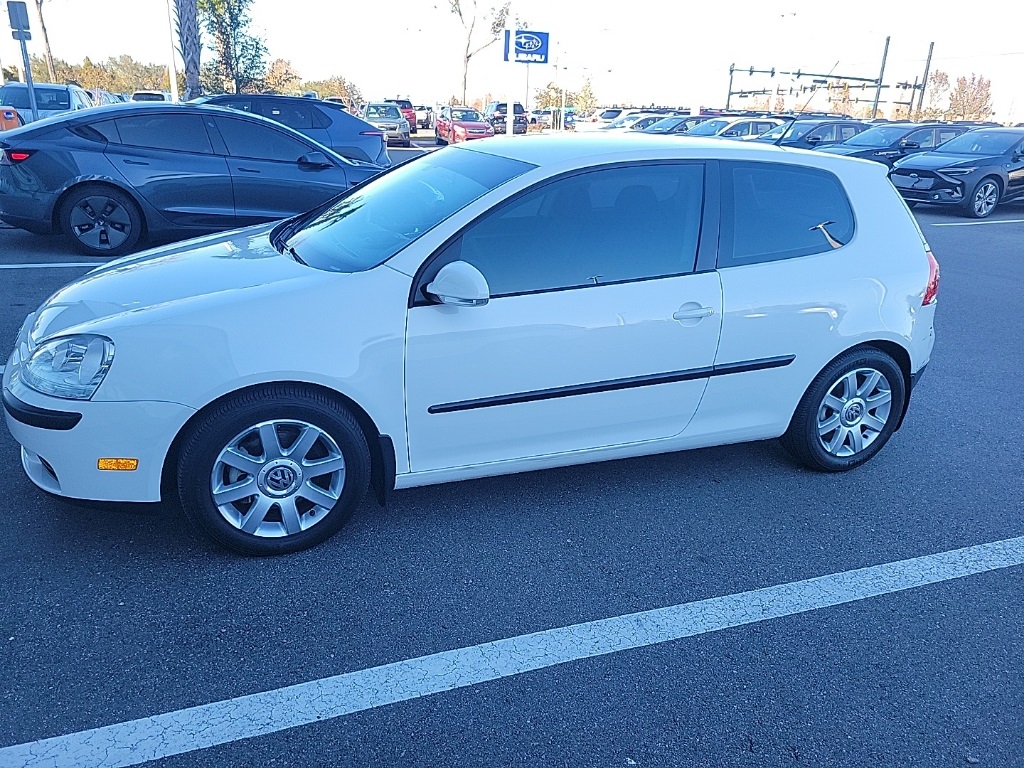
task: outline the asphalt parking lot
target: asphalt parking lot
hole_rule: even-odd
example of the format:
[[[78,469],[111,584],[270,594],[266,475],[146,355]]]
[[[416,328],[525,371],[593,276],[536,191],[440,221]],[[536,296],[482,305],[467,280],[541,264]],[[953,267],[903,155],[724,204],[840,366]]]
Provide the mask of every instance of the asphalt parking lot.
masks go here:
[[[0,627],[0,765],[129,765],[153,757],[160,766],[962,766],[1019,766],[1024,758],[1024,572],[1023,413],[1019,393],[1024,364],[1020,286],[1024,284],[1024,205],[1012,205],[977,223],[925,207],[916,212],[942,268],[935,352],[902,429],[876,459],[852,473],[825,476],[795,467],[772,441],[398,491],[386,510],[367,500],[345,532],[314,550],[278,559],[243,559],[216,549],[191,531],[172,504],[94,508],[48,498],[23,476],[13,438],[0,429],[0,481],[6,504]],[[0,229],[0,358],[25,314],[95,263],[54,240]],[[684,608],[656,616],[656,631],[625,615],[673,606]],[[269,696],[239,699],[312,681],[322,682]],[[423,657],[456,649],[463,655],[424,662]],[[272,728],[296,712],[293,729]]]

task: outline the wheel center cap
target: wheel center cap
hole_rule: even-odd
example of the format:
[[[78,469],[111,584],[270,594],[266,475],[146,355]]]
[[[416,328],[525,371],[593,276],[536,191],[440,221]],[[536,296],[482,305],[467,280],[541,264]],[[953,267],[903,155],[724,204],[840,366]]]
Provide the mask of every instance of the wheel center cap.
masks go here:
[[[850,401],[844,408],[841,417],[845,426],[854,426],[860,422],[865,412],[865,403],[858,398]]]
[[[280,498],[290,495],[297,489],[302,480],[302,472],[298,465],[287,459],[277,459],[270,462],[262,469],[257,477],[257,482],[261,491],[267,495]]]

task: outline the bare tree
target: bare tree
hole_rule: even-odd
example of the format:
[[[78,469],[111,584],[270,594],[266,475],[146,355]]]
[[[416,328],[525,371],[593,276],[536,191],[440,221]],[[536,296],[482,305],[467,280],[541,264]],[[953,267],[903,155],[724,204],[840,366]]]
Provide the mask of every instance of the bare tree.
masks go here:
[[[185,75],[185,81],[184,100],[190,100],[200,95],[202,91],[200,78],[202,45],[200,35],[198,16],[198,5],[197,0],[174,0],[177,32],[179,43],[179,49],[184,63]]]
[[[955,87],[950,95],[949,115],[952,119],[961,120],[987,120],[993,113],[991,98],[991,81],[980,75],[973,74],[968,78],[963,76],[959,77]]]
[[[36,9],[44,44],[44,56],[46,64],[49,81],[53,84],[57,81],[53,58],[43,13],[43,6],[44,0],[35,0]]]
[[[462,104],[466,103],[469,64],[472,58],[498,41],[502,36],[510,10],[510,1],[498,7],[492,7],[481,17],[478,0],[449,0],[451,13],[457,16],[465,32],[465,43],[462,61],[463,68],[462,81]]]
[[[931,74],[928,80],[927,92],[928,98],[928,106],[919,111],[915,110],[914,119],[919,120],[939,120],[944,119],[949,106],[950,83],[947,73],[936,69]]]

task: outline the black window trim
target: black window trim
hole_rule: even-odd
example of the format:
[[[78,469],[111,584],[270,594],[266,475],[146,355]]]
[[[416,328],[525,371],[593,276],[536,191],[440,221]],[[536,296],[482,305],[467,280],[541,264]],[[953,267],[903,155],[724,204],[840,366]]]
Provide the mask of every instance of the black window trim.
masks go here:
[[[492,295],[490,300],[496,300],[548,293],[581,290],[686,276],[714,269],[713,263],[717,260],[719,214],[721,195],[717,193],[720,184],[718,161],[695,158],[619,161],[572,170],[546,178],[504,199],[463,226],[433,251],[420,265],[415,274],[410,290],[408,307],[436,306],[437,302],[430,299],[425,292],[425,286],[433,277],[433,267],[448,251],[481,217],[492,214],[515,203],[525,195],[559,181],[597,171],[646,166],[677,165],[704,165],[703,204],[697,242],[697,251],[693,268],[679,273],[635,278],[594,284],[561,287]],[[706,256],[711,251],[711,257]]]
[[[815,257],[836,252],[848,246],[856,240],[859,230],[856,210],[845,187],[839,177],[831,171],[814,166],[795,163],[788,163],[742,160],[744,161],[721,161],[720,180],[721,178],[719,214],[720,218],[730,211],[733,198],[733,178],[730,172],[734,167],[755,165],[768,167],[807,170],[828,175],[838,184],[847,202],[853,225],[853,232],[849,239],[838,248],[834,248],[823,242],[823,249],[814,253],[760,260],[742,264],[722,264],[722,227],[719,228],[720,235],[716,257],[715,269],[730,269],[755,266],[790,260]]]

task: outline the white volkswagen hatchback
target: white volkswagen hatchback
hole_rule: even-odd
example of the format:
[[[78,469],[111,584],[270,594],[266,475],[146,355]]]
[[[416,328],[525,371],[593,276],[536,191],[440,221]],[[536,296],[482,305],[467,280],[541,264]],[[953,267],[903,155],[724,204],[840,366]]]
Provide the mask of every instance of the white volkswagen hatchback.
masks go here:
[[[877,453],[902,423],[913,387],[931,354],[938,270],[919,229],[880,164],[728,141],[594,136],[477,141],[422,156],[346,193],[322,208],[294,219],[166,247],[109,263],[58,292],[26,319],[3,377],[3,397],[9,429],[22,447],[22,463],[33,483],[54,494],[83,499],[145,502],[176,493],[190,517],[222,545],[247,553],[274,554],[307,548],[336,532],[371,487],[382,502],[392,489],[638,455],[778,437],[798,461],[830,472],[854,468]]]

